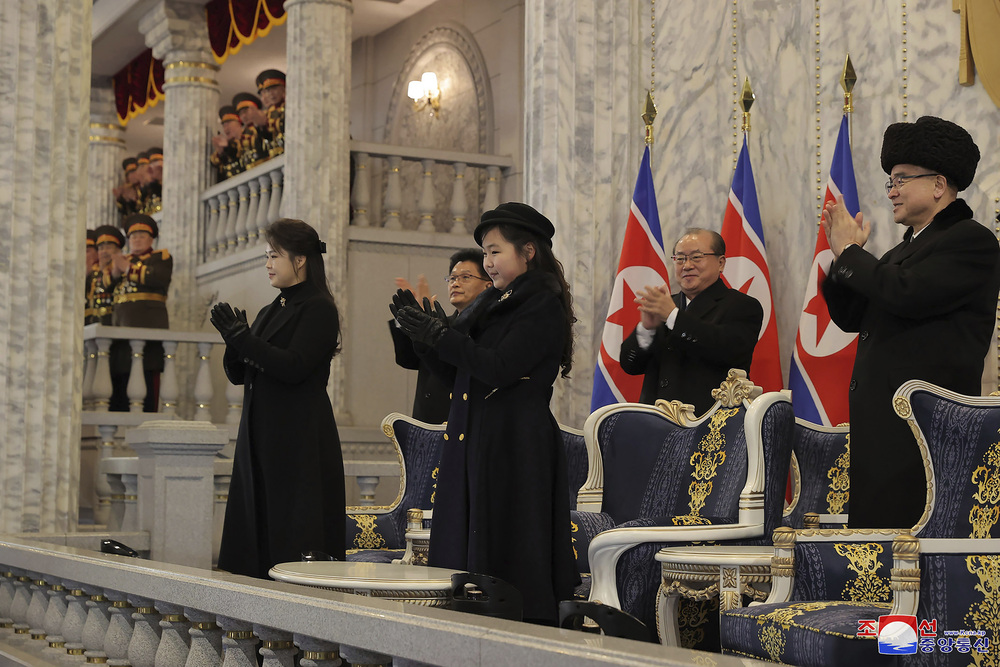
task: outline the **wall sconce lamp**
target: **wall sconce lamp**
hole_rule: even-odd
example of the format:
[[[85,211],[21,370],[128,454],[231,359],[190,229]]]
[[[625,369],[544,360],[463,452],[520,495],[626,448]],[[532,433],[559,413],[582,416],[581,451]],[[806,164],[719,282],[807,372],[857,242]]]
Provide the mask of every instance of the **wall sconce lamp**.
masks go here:
[[[413,102],[413,107],[414,111],[420,111],[430,106],[432,116],[436,116],[436,114],[440,108],[440,91],[436,74],[433,72],[424,72],[419,80],[410,81],[408,85],[407,95]]]

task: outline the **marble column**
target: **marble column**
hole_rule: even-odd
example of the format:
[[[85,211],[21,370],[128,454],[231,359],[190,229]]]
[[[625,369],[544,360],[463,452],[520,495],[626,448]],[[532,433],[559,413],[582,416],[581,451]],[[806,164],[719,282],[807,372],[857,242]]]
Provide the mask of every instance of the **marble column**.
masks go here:
[[[645,93],[641,79],[634,74],[640,8],[637,2],[602,3],[596,0],[527,0],[525,4],[525,200],[552,219],[557,230],[552,247],[564,266],[572,291],[576,319],[573,382],[557,381],[552,407],[559,422],[581,428],[589,412],[593,372],[625,227],[635,177],[644,144],[641,108]]]
[[[39,0],[31,3],[0,3],[0,82],[0,143],[0,304],[0,440],[0,458],[5,462],[0,480],[0,532],[60,532],[74,529],[78,512],[80,408],[83,367],[82,321],[85,237],[91,46],[91,0]]]
[[[125,156],[124,130],[117,117],[114,94],[110,77],[93,77],[91,81],[89,140],[88,160],[89,164],[89,180],[87,204],[87,228],[92,230],[101,225],[116,225],[118,218],[118,211],[112,190],[121,183],[122,177],[121,163]]]
[[[218,68],[211,53],[203,2],[186,2],[182,0],[161,0],[140,20],[139,27],[155,57],[163,61],[165,70],[164,91],[164,169],[162,202],[163,210],[157,247],[168,249],[173,258],[173,271],[168,300],[171,329],[198,330],[205,324],[206,314],[201,306],[195,279],[195,272],[200,250],[199,240],[207,220],[200,196],[210,184],[211,175],[209,162],[210,138],[216,127],[219,102]],[[194,390],[195,370],[192,359],[182,354],[178,359],[178,374],[183,380],[179,396],[191,397]],[[181,404],[181,413],[188,417],[192,406]]]
[[[287,13],[287,78],[285,154],[286,158],[281,216],[304,220],[315,227],[327,245],[325,260],[327,275],[341,314],[346,313],[347,239],[350,200],[349,181],[350,140],[349,132],[350,75],[352,4],[349,0],[286,0],[284,7]],[[350,424],[352,419],[346,414],[344,367],[342,356],[334,360],[329,389],[339,424]]]

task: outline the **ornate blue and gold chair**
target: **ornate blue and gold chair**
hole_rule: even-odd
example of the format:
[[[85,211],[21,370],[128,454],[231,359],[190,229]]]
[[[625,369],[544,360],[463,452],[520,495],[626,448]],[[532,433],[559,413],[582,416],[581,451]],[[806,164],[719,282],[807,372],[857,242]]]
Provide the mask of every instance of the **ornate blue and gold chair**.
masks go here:
[[[772,566],[772,594],[764,604],[723,612],[721,629],[723,652],[806,666],[902,664],[907,665],[986,665],[995,660],[996,647],[991,645],[1000,627],[1000,540],[991,537],[1000,521],[1000,398],[963,396],[915,379],[902,385],[893,396],[896,413],[909,422],[924,462],[927,480],[927,500],[923,514],[911,531],[792,530],[784,527],[775,533],[776,554]],[[878,651],[875,632],[879,615],[896,614],[915,617],[918,632],[902,632],[896,639],[901,655],[882,655]],[[829,552],[831,543],[840,559]]]
[[[383,507],[355,506],[347,508],[346,525],[347,561],[390,562],[403,556],[406,545],[405,540],[408,509],[432,510],[445,426],[428,424],[397,413],[391,413],[384,418],[381,425],[384,433],[393,442],[400,466],[400,487],[396,498],[392,504]]]
[[[849,426],[828,427],[796,418],[793,438],[791,469],[792,495],[791,502],[784,508],[782,525],[797,528],[804,527],[803,519],[806,513],[820,514],[820,525],[826,527],[845,527],[847,520],[849,493]]]
[[[590,454],[590,472],[579,496],[578,511],[572,512],[574,545],[581,573],[593,573],[589,599],[625,610],[653,628],[661,569],[653,556],[662,548],[712,540],[730,543],[769,543],[770,532],[780,524],[794,419],[789,399],[785,393],[762,394],[742,372],[734,369],[713,396],[718,402],[703,416],[695,419],[691,406],[661,401],[656,405],[614,404],[595,411],[586,422],[584,432]]]

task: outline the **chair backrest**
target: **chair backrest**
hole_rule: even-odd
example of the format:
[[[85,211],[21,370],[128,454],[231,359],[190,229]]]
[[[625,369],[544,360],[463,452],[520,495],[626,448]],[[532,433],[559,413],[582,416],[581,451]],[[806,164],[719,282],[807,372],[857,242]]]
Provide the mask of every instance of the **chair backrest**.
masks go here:
[[[391,413],[384,418],[381,425],[385,435],[391,439],[395,447],[401,468],[400,488],[396,499],[391,506],[401,508],[404,514],[402,520],[405,524],[405,512],[412,508],[433,509],[434,493],[436,489],[438,471],[444,440],[445,426],[428,424],[398,413]]]
[[[560,433],[566,457],[569,493],[570,510],[577,510],[577,494],[587,478],[588,468],[588,456],[586,443],[582,431],[559,424]]]
[[[748,477],[748,484],[741,495],[740,522],[746,524],[763,523],[764,531],[760,543],[769,544],[773,530],[781,525],[782,514],[791,455],[795,421],[789,392],[767,392],[754,400],[747,411],[745,427],[751,466]]]
[[[791,501],[783,513],[783,525],[802,529],[804,514],[811,512],[822,514],[844,515],[848,513],[849,489],[849,426],[828,427],[796,418],[792,443],[793,460],[791,477],[793,494]]]
[[[751,470],[760,478],[755,503],[760,508],[763,489],[763,467],[759,437],[755,443],[756,451],[749,453],[744,424],[751,399],[760,393],[741,371],[731,371],[716,404],[702,417],[690,421],[690,412],[678,403],[659,402],[656,406],[626,403],[609,405],[594,412],[587,421],[584,431],[590,455],[590,471],[581,499],[588,487],[601,489],[600,511],[609,514],[616,524],[636,519],[668,516],[687,517],[690,524],[709,523],[709,519],[725,522],[736,522],[741,514],[740,494],[751,485],[748,476]]]
[[[1000,537],[1000,403],[1000,397],[979,397],[962,395],[923,381],[912,380],[903,384],[895,393],[893,403],[897,415],[907,420],[916,437],[924,463],[927,480],[927,500],[924,512],[912,532],[922,538],[981,538]]]

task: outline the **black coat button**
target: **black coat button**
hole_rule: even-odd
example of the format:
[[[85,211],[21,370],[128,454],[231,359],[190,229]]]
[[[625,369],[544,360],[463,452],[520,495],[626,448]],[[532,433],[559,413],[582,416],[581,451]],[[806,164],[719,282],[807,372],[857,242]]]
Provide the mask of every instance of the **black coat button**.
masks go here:
[[[857,381],[853,378],[850,383],[849,388],[851,391],[855,390],[857,385]]]
[[[661,388],[665,388],[669,385],[669,381],[665,379],[661,379],[659,383],[659,387]]]
[[[863,330],[860,334],[860,338],[863,342],[864,341],[869,337],[869,333],[867,330]]]

